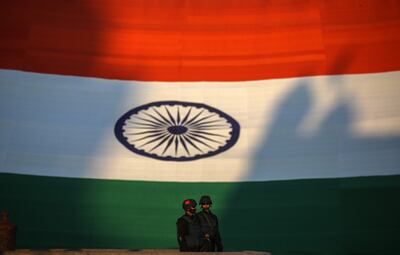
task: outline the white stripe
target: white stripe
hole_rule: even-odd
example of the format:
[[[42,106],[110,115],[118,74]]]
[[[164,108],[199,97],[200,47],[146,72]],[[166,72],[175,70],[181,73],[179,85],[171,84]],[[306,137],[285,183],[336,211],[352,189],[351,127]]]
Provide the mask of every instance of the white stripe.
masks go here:
[[[111,179],[193,182],[197,181],[218,182],[278,180],[312,178],[329,178],[359,176],[400,174],[400,73],[395,72],[372,74],[326,76],[241,82],[176,82],[172,83],[124,81],[42,74],[5,70],[0,70],[0,172],[6,172],[39,175]],[[116,121],[127,111],[143,104],[167,100],[173,100],[203,103],[221,110],[236,119],[241,124],[241,133],[237,144],[227,151],[212,157],[186,162],[172,162],[143,157],[128,150],[115,139],[113,131]]]

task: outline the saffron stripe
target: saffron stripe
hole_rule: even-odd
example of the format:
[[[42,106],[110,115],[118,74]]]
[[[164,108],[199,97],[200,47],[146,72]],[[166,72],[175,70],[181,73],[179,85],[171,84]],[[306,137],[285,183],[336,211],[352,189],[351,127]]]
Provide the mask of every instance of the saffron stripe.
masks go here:
[[[355,2],[294,1],[168,1],[164,3],[157,1],[130,1],[123,4],[117,1],[56,1],[44,0],[33,3],[29,1],[1,2],[0,29],[0,68],[14,69],[46,73],[148,81],[234,81],[335,74],[349,74],[400,70],[400,15],[397,11],[400,7],[400,1],[363,1],[361,5]]]

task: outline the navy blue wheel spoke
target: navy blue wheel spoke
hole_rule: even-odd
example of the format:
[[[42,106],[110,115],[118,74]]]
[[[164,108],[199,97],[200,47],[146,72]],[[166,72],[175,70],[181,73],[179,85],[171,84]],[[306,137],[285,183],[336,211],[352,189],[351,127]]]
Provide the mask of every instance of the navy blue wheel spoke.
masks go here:
[[[136,118],[146,122],[149,122],[157,126],[161,127],[165,127],[167,125],[165,124],[151,120],[143,118],[137,116]]]
[[[153,111],[157,113],[166,123],[170,125],[174,125],[174,123],[169,120],[164,116],[160,113],[158,113],[160,112],[156,110],[158,109],[153,108]]]
[[[158,137],[149,141],[144,144],[140,145],[140,148],[144,146],[155,142],[159,140],[164,138],[165,137],[170,135],[170,134],[166,132],[165,134],[161,135]]]
[[[142,137],[141,137],[137,139],[136,139],[131,140],[135,142],[140,141],[146,139],[155,137],[159,137],[163,135],[164,134],[170,134],[164,131],[160,132],[155,134],[149,135]]]
[[[175,135],[174,138],[175,136],[175,155],[179,154],[178,153],[178,149],[179,141],[178,140],[179,136]]]
[[[214,120],[204,121],[200,122],[192,123],[189,125],[187,126],[197,126],[205,124],[214,123],[219,123],[217,122],[225,123],[222,121],[224,120],[218,119]]]
[[[184,125],[188,125],[198,118],[204,111],[204,109],[202,110],[191,119],[184,123],[182,124]]]
[[[212,139],[197,133],[189,132],[188,134],[192,135],[197,138],[201,138],[206,140],[220,144],[224,144],[222,142]]]
[[[229,137],[224,135],[218,134],[213,133],[204,131],[198,130],[193,131],[189,129],[190,134],[191,133],[198,134],[198,133],[211,136],[215,136],[225,138],[229,138]]]
[[[161,123],[165,125],[169,125],[169,123],[168,122],[164,122],[162,119],[158,119],[158,118],[148,113],[144,112],[144,114],[150,117],[155,120],[159,123],[161,124]]]
[[[202,122],[202,121],[215,116],[211,115],[210,115],[205,117],[204,117],[198,120],[193,122],[188,125],[189,126],[195,125],[200,122],[201,124]],[[218,121],[220,121],[219,119]]]
[[[133,132],[135,133],[126,132],[125,135],[139,135],[151,133],[160,133],[165,132],[165,129],[162,129],[158,130],[152,130],[140,132]]]
[[[139,123],[131,121],[127,122],[138,126],[149,127],[156,129],[160,128],[160,126],[153,125],[151,124],[143,123]],[[129,125],[128,128],[131,128]]]
[[[188,139],[189,136],[189,138],[191,137],[187,134],[186,134],[182,136],[183,138],[184,139],[195,148],[202,153],[204,152],[191,141],[193,139],[194,140],[196,140],[192,138],[192,139]]]
[[[177,125],[180,125],[180,116],[179,105],[177,108]]]
[[[181,123],[178,124],[180,125],[184,125],[191,113],[192,108],[191,106],[183,119]]]
[[[186,134],[187,137],[192,138],[189,140],[193,140],[210,148],[210,149],[214,149],[215,148],[206,143],[202,141],[196,137],[190,134]]]
[[[180,141],[188,155],[189,157],[191,155],[188,149],[185,141],[183,137],[184,136],[178,136]]]
[[[168,149],[174,140],[175,135],[171,135],[169,140],[168,141],[168,142],[164,149],[162,153],[163,156],[165,153]]]
[[[223,128],[225,129],[230,126],[226,125],[202,125],[200,126],[194,127],[192,128],[191,126],[191,129],[196,130],[201,130],[206,129],[210,130],[214,129]]]
[[[169,134],[167,136],[160,141],[157,145],[153,147],[150,151],[151,152],[155,149],[157,148],[166,142],[167,140],[168,139],[173,135]]]
[[[168,108],[164,107],[170,119],[174,126],[175,125],[176,126],[177,124],[178,126],[178,124],[169,111]]]

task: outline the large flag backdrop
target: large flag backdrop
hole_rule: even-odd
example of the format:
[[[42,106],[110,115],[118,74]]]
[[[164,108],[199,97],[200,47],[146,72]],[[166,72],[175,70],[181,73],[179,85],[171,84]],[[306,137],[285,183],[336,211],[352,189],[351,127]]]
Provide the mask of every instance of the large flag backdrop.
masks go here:
[[[227,250],[270,250],[277,254],[320,253],[349,253],[378,254],[399,252],[400,138],[400,11],[399,1],[105,1],[2,1],[0,5],[0,209],[7,209],[18,228],[17,245],[21,248],[176,248],[175,223],[183,199],[210,194],[214,201],[214,210],[220,218],[222,236]]]

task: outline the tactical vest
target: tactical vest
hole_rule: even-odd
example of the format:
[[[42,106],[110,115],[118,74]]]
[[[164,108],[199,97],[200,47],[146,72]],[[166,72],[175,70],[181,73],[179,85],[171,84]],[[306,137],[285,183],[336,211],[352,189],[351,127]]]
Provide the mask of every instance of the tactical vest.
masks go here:
[[[191,250],[199,248],[201,235],[201,229],[199,223],[196,219],[192,219],[190,216],[186,215],[182,216],[182,217],[188,224],[188,235],[184,237],[184,238],[189,249],[191,249]]]
[[[209,237],[214,237],[216,233],[217,229],[217,222],[214,216],[213,215],[202,212],[197,215],[199,217],[201,228],[202,233],[208,234],[211,236]]]

